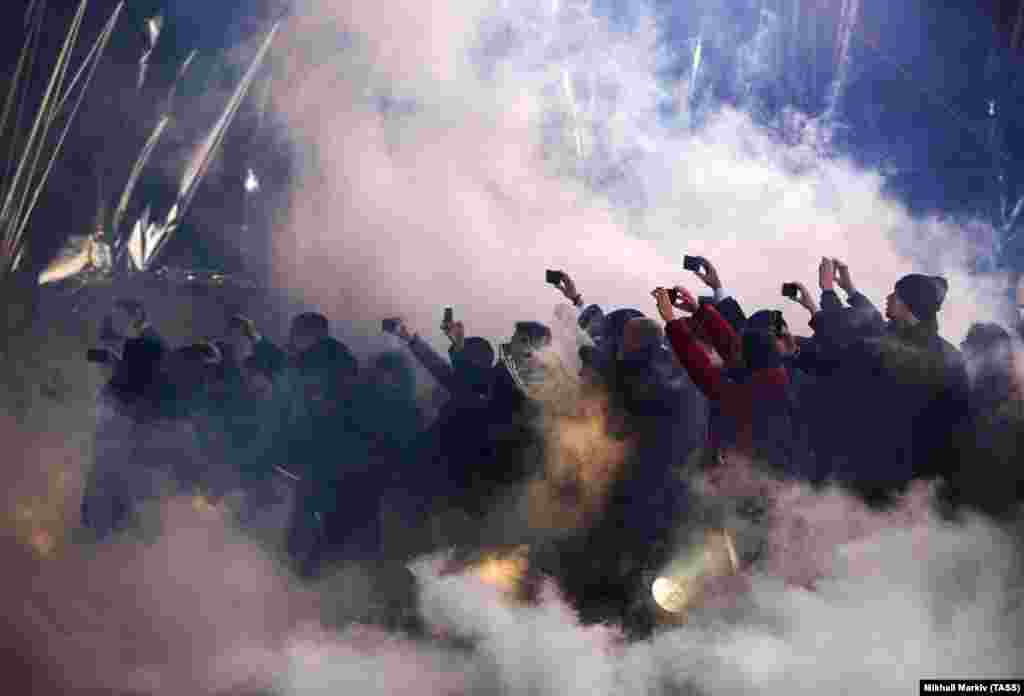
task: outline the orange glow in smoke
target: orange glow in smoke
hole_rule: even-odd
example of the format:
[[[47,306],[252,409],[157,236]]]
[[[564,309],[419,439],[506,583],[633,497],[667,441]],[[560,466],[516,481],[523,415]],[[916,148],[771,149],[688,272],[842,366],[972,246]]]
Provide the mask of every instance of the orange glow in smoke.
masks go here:
[[[576,413],[553,418],[547,431],[548,452],[544,476],[533,481],[528,488],[528,518],[535,529],[572,530],[588,525],[601,510],[608,490],[618,474],[626,455],[626,444],[612,439],[606,433],[606,412],[604,399],[595,398],[585,402]]]
[[[511,558],[488,558],[475,567],[475,573],[483,582],[496,588],[508,595],[515,595],[528,567],[528,562],[525,557],[513,557]]]
[[[510,598],[518,596],[529,567],[528,554],[529,546],[520,546],[510,550],[494,551],[477,556],[473,559],[460,561],[451,560],[444,573],[470,573],[486,584],[497,589],[503,594]]]

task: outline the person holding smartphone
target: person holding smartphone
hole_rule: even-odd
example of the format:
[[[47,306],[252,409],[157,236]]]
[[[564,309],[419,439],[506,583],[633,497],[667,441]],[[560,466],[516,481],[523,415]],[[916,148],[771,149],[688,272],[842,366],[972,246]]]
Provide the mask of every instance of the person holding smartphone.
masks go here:
[[[813,466],[808,453],[802,451],[789,375],[784,367],[779,335],[767,330],[747,328],[740,337],[711,304],[700,305],[684,287],[677,289],[678,302],[673,304],[666,288],[657,288],[652,293],[672,347],[694,382],[710,401],[718,405],[722,416],[715,424],[716,431],[712,433],[714,445],[727,452],[731,451],[788,475],[807,476]],[[747,370],[732,373],[714,365],[695,337],[689,323],[674,315],[678,307],[700,324],[716,350],[728,362],[734,362],[738,353],[742,354]]]

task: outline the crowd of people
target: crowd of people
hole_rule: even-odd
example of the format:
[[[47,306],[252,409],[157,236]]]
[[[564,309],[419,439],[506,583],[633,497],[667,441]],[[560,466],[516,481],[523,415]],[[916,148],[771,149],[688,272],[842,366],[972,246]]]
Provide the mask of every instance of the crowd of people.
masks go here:
[[[556,577],[584,619],[627,619],[636,603],[642,572],[664,561],[671,535],[692,508],[685,470],[710,470],[740,456],[774,475],[818,486],[836,483],[881,506],[914,479],[936,479],[947,513],[972,507],[994,517],[1013,518],[1024,496],[1024,476],[1015,455],[1024,432],[1024,400],[1014,359],[1015,329],[982,322],[973,326],[958,350],[940,337],[938,319],[949,286],[940,276],[908,275],[896,282],[882,312],[856,288],[849,268],[838,260],[823,258],[818,271],[820,302],[800,283],[788,283],[782,293],[808,310],[808,336],[795,336],[777,308],[746,313],[709,260],[698,257],[693,273],[713,294],[698,298],[682,286],[654,289],[652,312],[587,305],[569,274],[550,270],[547,279],[576,309],[580,393],[601,394],[603,438],[627,444],[625,459],[585,528],[536,553],[535,566]],[[540,425],[546,405],[535,390],[565,365],[551,357],[552,328],[541,322],[520,320],[499,350],[447,314],[441,328],[452,344],[446,360],[400,318],[382,324],[404,347],[360,360],[331,334],[328,318],[306,312],[293,318],[286,348],[273,344],[243,315],[230,318],[222,340],[171,348],[150,323],[142,303],[120,299],[109,315],[90,359],[111,371],[99,400],[95,460],[82,502],[82,524],[102,539],[133,526],[144,503],[170,493],[200,494],[212,502],[234,496],[240,524],[276,536],[299,574],[311,577],[334,562],[429,551],[429,540],[395,548],[386,538],[389,515],[410,539],[446,511],[459,511],[459,543],[471,545],[482,521],[507,492],[544,473],[551,444]],[[429,419],[417,400],[415,360],[447,395],[437,415]],[[570,479],[557,481],[559,493],[572,501],[581,484]]]

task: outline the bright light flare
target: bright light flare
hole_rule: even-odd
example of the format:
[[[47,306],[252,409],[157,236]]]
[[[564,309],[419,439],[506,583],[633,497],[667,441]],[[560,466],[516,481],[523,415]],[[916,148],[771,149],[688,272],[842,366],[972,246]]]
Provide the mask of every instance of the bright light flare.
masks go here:
[[[469,560],[451,562],[445,572],[450,573],[471,574],[487,585],[496,589],[510,599],[519,595],[529,567],[528,546],[520,546],[513,549],[488,552]]]
[[[526,571],[528,564],[525,558],[494,558],[483,561],[475,570],[477,577],[487,584],[497,588],[506,594],[514,594],[517,590],[520,582]]]
[[[651,590],[654,601],[661,609],[670,614],[681,615],[699,604],[703,593],[702,589],[703,583],[707,579],[735,574],[738,570],[739,564],[732,533],[728,530],[711,530],[706,533],[704,543],[693,549],[679,562],[670,565],[665,575],[657,577],[652,584]]]
[[[253,170],[249,168],[245,182],[245,189],[247,193],[252,193],[260,191],[260,184]]]
[[[693,593],[690,587],[691,583],[683,580],[663,577],[657,577],[652,584],[652,593],[655,601],[659,607],[671,614],[681,614],[685,612],[692,598]]]

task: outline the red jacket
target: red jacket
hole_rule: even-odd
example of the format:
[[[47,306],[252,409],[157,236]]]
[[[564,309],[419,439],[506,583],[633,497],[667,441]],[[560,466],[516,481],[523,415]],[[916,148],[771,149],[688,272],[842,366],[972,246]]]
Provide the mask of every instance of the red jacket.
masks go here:
[[[749,379],[740,383],[727,379],[722,368],[713,366],[710,358],[697,342],[686,319],[676,319],[666,324],[666,333],[674,351],[693,381],[708,399],[718,403],[722,413],[735,422],[737,431],[736,450],[748,454],[753,452],[753,409],[757,400],[779,400],[781,404],[787,395],[788,376],[784,367],[755,370]],[[691,321],[699,327],[726,363],[731,364],[739,356],[741,343],[739,338],[733,329],[710,304],[704,304],[693,316]]]

